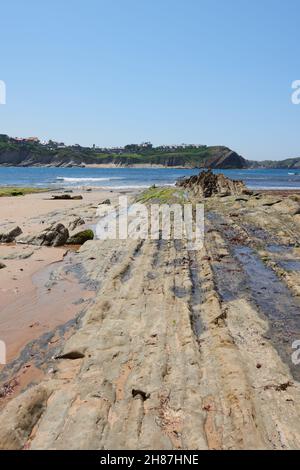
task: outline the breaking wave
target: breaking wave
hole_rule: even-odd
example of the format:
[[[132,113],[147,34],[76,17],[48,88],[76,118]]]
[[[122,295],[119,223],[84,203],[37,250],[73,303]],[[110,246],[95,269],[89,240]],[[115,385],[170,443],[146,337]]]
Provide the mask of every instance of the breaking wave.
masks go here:
[[[122,180],[125,178],[121,177],[99,177],[101,178],[93,177],[85,177],[81,178],[71,177],[57,177],[56,179],[59,181],[79,183],[82,182],[88,182],[105,181],[118,180]]]

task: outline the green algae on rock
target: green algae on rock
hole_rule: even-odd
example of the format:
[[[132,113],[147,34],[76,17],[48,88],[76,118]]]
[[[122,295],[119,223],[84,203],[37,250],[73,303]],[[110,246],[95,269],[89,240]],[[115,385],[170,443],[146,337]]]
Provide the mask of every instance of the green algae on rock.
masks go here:
[[[92,230],[88,229],[87,230],[81,231],[75,234],[71,237],[68,239],[66,243],[70,245],[83,245],[86,241],[95,239],[94,238],[94,233]]]

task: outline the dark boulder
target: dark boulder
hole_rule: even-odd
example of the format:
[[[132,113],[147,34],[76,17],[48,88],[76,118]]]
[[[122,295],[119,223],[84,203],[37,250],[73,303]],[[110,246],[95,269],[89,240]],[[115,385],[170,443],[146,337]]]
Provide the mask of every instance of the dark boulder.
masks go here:
[[[48,246],[55,246],[53,247],[61,246],[65,244],[69,236],[69,232],[67,228],[62,224],[57,224],[56,226],[48,231],[46,231],[45,236],[43,233],[42,236],[43,240],[42,244]]]
[[[52,200],[81,200],[84,198],[80,195],[74,196],[72,196],[69,194],[64,194],[60,195],[54,195],[52,196]]]
[[[0,242],[5,243],[11,243],[15,241],[16,237],[17,237],[22,234],[22,232],[21,228],[17,226],[18,227],[16,227],[7,233],[4,233],[0,234]]]

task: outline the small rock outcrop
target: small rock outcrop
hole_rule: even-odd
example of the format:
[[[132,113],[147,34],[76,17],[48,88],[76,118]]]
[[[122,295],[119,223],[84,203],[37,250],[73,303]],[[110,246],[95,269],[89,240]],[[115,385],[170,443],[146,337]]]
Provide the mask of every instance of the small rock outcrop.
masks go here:
[[[15,241],[16,237],[17,237],[22,234],[22,232],[21,228],[17,226],[18,227],[16,227],[7,233],[0,233],[0,242],[3,243],[11,243]]]
[[[85,221],[80,217],[78,217],[76,218],[69,223],[69,227],[68,225],[70,231],[74,231],[78,226],[86,224],[85,223]]]
[[[190,191],[196,196],[207,198],[216,195],[226,196],[233,195],[238,195],[243,193],[247,189],[243,182],[239,180],[232,180],[228,178],[222,174],[215,174],[208,170],[209,171],[204,171],[197,175],[181,180],[177,182],[177,186],[181,187]]]
[[[41,246],[51,246],[56,247],[64,245],[67,241],[69,237],[69,232],[67,228],[63,224],[59,223],[60,224],[54,224],[43,231],[39,234],[34,236],[29,236],[19,240],[19,243],[23,243]]]
[[[61,195],[54,195],[52,196],[52,200],[81,200],[84,198],[80,195],[71,196],[70,194],[63,194]]]
[[[48,246],[53,246],[55,247],[64,245],[69,237],[69,232],[67,228],[62,224],[58,224],[43,233],[42,234],[42,244]]]
[[[6,266],[4,263],[0,262],[0,269],[4,269]]]
[[[95,239],[94,238],[94,234],[92,230],[88,229],[83,231],[82,231],[75,234],[67,240],[66,244],[73,245],[81,245],[85,243],[86,241]]]
[[[105,200],[98,205],[111,205],[111,203],[110,199],[107,199]]]

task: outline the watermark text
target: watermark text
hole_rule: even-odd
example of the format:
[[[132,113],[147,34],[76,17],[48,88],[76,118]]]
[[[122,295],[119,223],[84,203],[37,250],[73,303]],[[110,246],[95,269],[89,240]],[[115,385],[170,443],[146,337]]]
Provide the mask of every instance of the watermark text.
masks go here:
[[[6,346],[5,342],[0,340],[0,365],[5,365],[6,363]]]
[[[292,349],[296,351],[292,354],[292,361],[294,365],[299,365],[300,363],[300,340],[295,340],[292,345]]]
[[[100,219],[96,227],[96,235],[98,239],[119,239],[124,240],[129,239],[172,240],[181,240],[186,239],[188,250],[198,250],[203,247],[204,233],[204,208],[203,204],[198,204],[194,205],[190,204],[147,204],[137,203],[130,205],[126,196],[119,197],[119,205],[115,208],[108,206],[101,206],[98,208],[97,215]]]
[[[6,103],[6,85],[4,81],[2,80],[0,80],[0,105],[5,105]]]
[[[292,84],[292,89],[294,90],[291,96],[291,100],[294,105],[299,105],[300,103],[300,80],[294,80]]]

